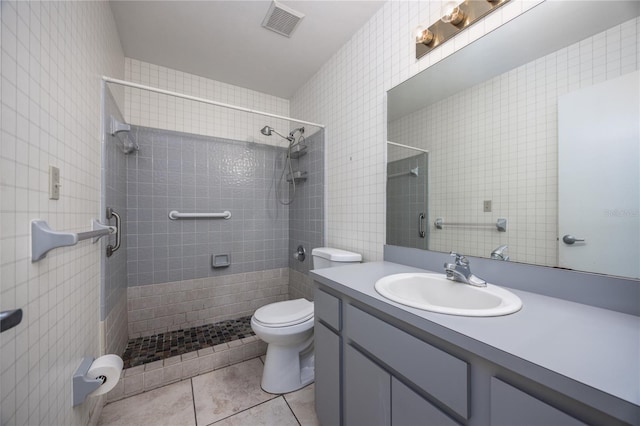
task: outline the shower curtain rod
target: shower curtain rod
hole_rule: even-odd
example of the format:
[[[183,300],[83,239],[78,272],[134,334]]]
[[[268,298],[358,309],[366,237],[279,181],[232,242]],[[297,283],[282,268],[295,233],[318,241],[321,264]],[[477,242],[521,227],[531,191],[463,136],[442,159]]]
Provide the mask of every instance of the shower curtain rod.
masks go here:
[[[224,103],[171,91],[122,80],[112,78],[103,75],[102,80],[107,83],[112,83],[153,92],[181,98],[207,104],[261,115],[273,118],[294,121],[298,123],[315,126],[324,129],[324,125],[292,118],[269,113]]]
[[[387,141],[387,145],[388,144],[395,146],[409,149],[418,151],[429,154],[429,151],[427,150],[398,143],[390,141]]]

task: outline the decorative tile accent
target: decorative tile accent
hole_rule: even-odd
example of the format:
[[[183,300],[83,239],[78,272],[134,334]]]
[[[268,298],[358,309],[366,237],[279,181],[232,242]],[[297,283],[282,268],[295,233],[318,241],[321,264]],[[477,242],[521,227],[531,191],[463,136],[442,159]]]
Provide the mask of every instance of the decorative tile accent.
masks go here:
[[[162,367],[162,360],[184,354],[191,353],[186,359],[213,355],[213,347],[227,342],[231,348],[243,345],[242,339],[255,335],[250,325],[251,315],[235,320],[227,320],[218,323],[144,337],[129,340],[127,347],[123,355],[125,369],[138,366],[145,365],[145,372]]]

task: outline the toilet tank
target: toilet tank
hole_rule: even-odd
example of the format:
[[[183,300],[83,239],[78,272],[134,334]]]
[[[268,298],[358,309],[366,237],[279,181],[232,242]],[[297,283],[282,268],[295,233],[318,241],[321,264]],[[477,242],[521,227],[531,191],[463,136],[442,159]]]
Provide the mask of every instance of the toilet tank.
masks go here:
[[[360,254],[344,250],[326,247],[319,247],[312,250],[313,269],[319,269],[340,266],[362,262],[362,257]]]

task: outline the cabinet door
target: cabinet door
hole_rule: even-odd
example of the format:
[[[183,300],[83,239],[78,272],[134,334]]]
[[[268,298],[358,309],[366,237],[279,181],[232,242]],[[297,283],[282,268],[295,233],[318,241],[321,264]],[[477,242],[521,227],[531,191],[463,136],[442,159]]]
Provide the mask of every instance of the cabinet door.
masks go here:
[[[494,377],[491,380],[491,426],[546,426],[550,425],[559,426],[585,426],[584,423],[522,391]]]
[[[340,337],[334,333],[328,328],[316,320],[314,329],[315,361],[315,404],[317,416],[323,426],[336,426],[340,425]]]
[[[345,425],[355,426],[391,425],[391,376],[351,346],[345,344],[344,393],[344,415]]]
[[[436,407],[395,378],[391,377],[392,389],[392,424],[395,426],[412,426],[419,425],[442,426],[459,426],[459,424],[446,415]]]

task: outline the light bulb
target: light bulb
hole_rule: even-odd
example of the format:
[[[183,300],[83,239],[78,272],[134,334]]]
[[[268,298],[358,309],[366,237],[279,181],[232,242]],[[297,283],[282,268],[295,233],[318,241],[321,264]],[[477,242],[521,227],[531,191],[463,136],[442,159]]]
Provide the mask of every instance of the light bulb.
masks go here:
[[[463,21],[465,17],[464,13],[456,3],[451,1],[444,4],[441,9],[441,13],[442,15],[441,20],[446,23],[450,23],[453,25],[457,25]]]
[[[428,29],[427,29],[422,26],[418,26],[415,31],[415,35],[416,43],[419,43],[427,45],[431,43],[433,41],[434,37],[433,33]]]

